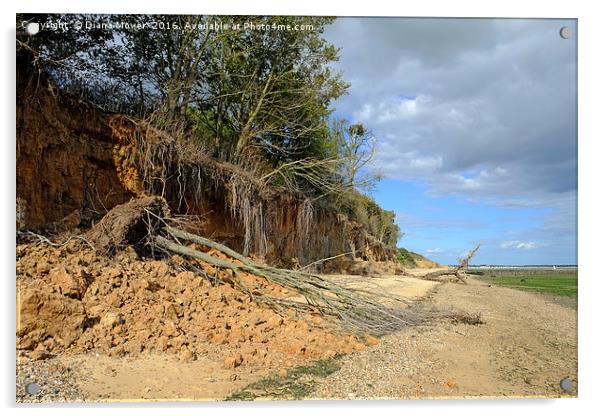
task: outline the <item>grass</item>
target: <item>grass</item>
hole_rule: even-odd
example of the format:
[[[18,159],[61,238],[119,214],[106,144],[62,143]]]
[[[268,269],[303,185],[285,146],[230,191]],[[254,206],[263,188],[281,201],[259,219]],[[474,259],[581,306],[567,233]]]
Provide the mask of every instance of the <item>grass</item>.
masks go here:
[[[299,366],[292,368],[287,371],[285,376],[274,375],[263,379],[249,385],[227,397],[225,400],[230,401],[250,401],[259,398],[266,398],[286,400],[287,399],[299,400],[304,398],[314,391],[315,385],[315,377],[323,378],[331,374],[340,369],[340,365],[338,359],[343,355],[337,354],[334,358],[318,360],[307,366]]]
[[[432,263],[433,266],[436,266],[436,263],[420,254],[415,252],[410,251],[404,248],[397,248],[397,259],[400,264],[405,267],[408,268],[422,267],[420,262]]]
[[[397,251],[397,260],[403,265],[407,267],[416,267],[417,265],[414,258],[413,253],[404,248],[398,248]]]
[[[577,294],[578,275],[577,271],[565,270],[544,270],[508,269],[498,269],[494,270],[478,271],[479,276],[476,277],[486,282],[496,285],[557,296],[576,298]]]

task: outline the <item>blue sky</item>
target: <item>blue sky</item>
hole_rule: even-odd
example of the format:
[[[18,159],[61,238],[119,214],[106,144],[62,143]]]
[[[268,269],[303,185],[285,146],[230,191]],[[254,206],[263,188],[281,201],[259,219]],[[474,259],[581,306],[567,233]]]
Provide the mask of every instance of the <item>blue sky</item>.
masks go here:
[[[364,124],[378,139],[378,151],[372,168],[385,176],[373,193],[373,197],[386,209],[395,211],[397,223],[405,234],[398,244],[449,265],[480,241],[483,245],[473,263],[510,264],[576,264],[577,135],[576,130],[576,24],[573,20],[474,19],[339,18],[325,33],[326,38],[341,49],[341,60],[334,66],[351,85],[350,92],[335,103],[335,116]],[[564,26],[571,28],[574,36],[563,40],[558,31]]]

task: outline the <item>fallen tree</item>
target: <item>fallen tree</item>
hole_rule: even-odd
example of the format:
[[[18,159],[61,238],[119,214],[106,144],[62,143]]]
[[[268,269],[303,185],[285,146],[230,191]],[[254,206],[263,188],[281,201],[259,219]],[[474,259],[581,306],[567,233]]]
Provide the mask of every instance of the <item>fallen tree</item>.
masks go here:
[[[462,283],[467,284],[466,277],[467,279],[467,271],[470,261],[474,256],[480,247],[480,242],[475,248],[468,252],[465,258],[459,260],[459,265],[451,269],[442,270],[429,273],[423,276],[423,279],[437,281],[450,278]]]
[[[147,196],[115,207],[85,235],[94,247],[110,255],[130,245],[143,257],[169,256],[178,255],[186,261],[178,267],[185,267],[214,284],[229,284],[245,293],[256,302],[265,304],[280,313],[294,312],[302,320],[309,314],[316,313],[330,319],[331,323],[357,335],[381,335],[432,319],[456,319],[470,315],[460,311],[437,311],[411,305],[407,299],[387,293],[377,287],[372,286],[368,289],[349,287],[319,275],[302,271],[278,268],[253,260],[218,242],[182,229],[184,224],[171,216],[164,199],[158,196]],[[470,260],[478,250],[478,246],[452,271],[432,273],[430,279],[447,274],[452,274],[461,280]],[[258,278],[291,291],[299,296],[282,296],[266,290],[256,283]]]
[[[410,310],[406,299],[388,294],[381,291],[346,287],[318,275],[297,270],[282,269],[259,263],[220,243],[173,226],[178,223],[171,218],[162,197],[152,196],[136,199],[113,208],[86,236],[97,248],[110,254],[121,248],[132,245],[139,254],[151,256],[160,253],[171,255],[176,254],[188,260],[191,269],[213,282],[230,284],[252,297],[255,301],[264,303],[278,311],[292,310],[299,313],[315,312],[334,319],[349,331],[361,334],[380,335],[442,315],[433,312]],[[263,279],[298,293],[297,298],[277,296],[265,292],[253,285],[249,275]],[[218,272],[227,271],[227,280]],[[213,271],[207,272],[210,267]]]

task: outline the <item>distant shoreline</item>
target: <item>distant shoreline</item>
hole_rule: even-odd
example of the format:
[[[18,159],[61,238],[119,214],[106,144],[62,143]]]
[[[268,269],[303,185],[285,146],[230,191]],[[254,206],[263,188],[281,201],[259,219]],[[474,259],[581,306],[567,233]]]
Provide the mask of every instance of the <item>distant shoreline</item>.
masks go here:
[[[566,270],[578,269],[578,265],[472,265],[467,268],[470,269],[537,269],[544,270],[548,269],[552,270],[557,269],[562,269]]]

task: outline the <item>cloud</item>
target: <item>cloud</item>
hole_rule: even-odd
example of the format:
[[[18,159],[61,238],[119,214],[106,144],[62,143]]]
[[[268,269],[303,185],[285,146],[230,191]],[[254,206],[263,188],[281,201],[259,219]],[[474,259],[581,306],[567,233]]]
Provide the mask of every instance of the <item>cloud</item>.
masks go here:
[[[428,254],[439,254],[443,252],[443,250],[442,249],[437,247],[437,248],[430,249],[426,249],[425,252]]]
[[[336,103],[337,111],[367,125],[380,141],[375,165],[386,177],[427,182],[432,193],[444,195],[457,194],[481,200],[494,198],[514,200],[518,196],[546,198],[576,189],[576,44],[574,40],[562,40],[558,34],[559,26],[574,26],[574,22],[553,20],[447,19],[341,18],[325,33],[330,41],[341,47],[341,59],[337,67],[352,84],[349,94]]]
[[[511,249],[530,250],[539,247],[539,244],[535,242],[529,241],[505,241],[500,244],[500,248],[507,249]]]
[[[530,212],[536,217],[527,227],[508,223],[508,234],[489,238],[489,247],[523,252],[540,253],[536,248],[546,247],[547,252],[576,259],[577,144],[576,83],[577,71],[576,38],[565,40],[559,36],[559,27],[568,26],[576,33],[575,20],[514,19],[339,18],[325,33],[326,38],[341,48],[341,58],[336,67],[351,84],[350,92],[335,103],[335,113],[365,124],[379,140],[374,167],[386,177],[426,185],[426,193],[432,197],[456,196],[473,203],[513,211]],[[418,235],[430,230],[433,238],[462,229],[462,233],[475,226],[457,217],[452,221],[407,216],[400,207],[397,211],[397,221],[405,231]],[[486,230],[487,217],[470,219]]]

